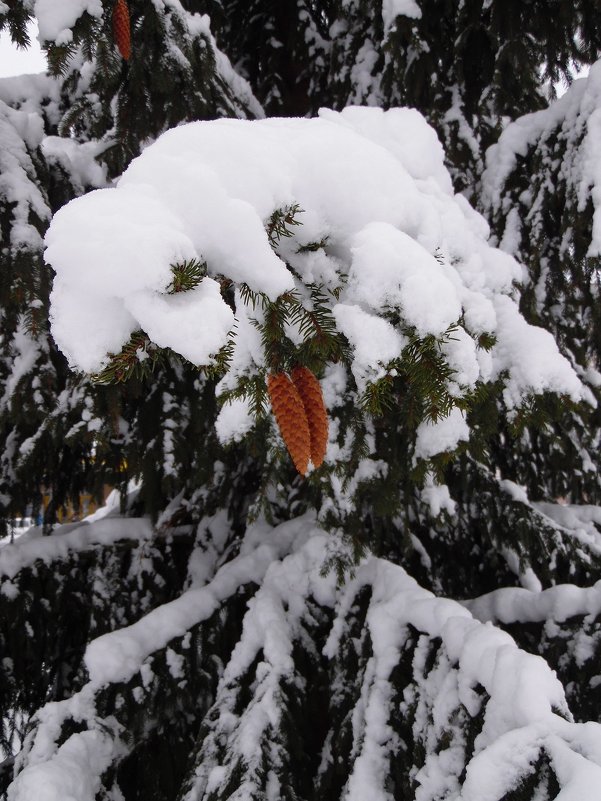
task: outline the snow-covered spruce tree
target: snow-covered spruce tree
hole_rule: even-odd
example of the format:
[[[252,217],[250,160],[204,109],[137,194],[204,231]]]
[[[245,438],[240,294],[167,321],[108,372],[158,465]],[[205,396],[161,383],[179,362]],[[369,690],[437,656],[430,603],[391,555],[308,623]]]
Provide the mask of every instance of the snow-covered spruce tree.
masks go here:
[[[80,418],[80,409],[73,415],[73,409],[81,401],[77,387],[80,382],[71,379],[64,359],[48,337],[48,299],[51,280],[42,258],[42,239],[58,197],[64,201],[75,196],[66,174],[51,162],[51,140],[45,137],[45,129],[52,124],[56,102],[51,82],[36,76],[23,81],[20,87],[8,80],[1,85],[2,145],[0,156],[1,283],[1,348],[2,360],[0,422],[2,453],[0,464],[0,517],[6,534],[6,524],[12,517],[40,509],[42,489],[52,491],[55,502],[63,503],[78,496],[90,475],[86,460],[90,453],[89,447],[70,447],[68,431]],[[103,184],[103,170],[91,160],[89,187]],[[29,98],[22,109],[15,95],[20,88]],[[77,143],[68,143],[74,156],[78,153]]]
[[[481,204],[493,223],[496,239],[504,250],[519,258],[528,268],[528,280],[522,292],[521,308],[529,319],[550,330],[597,402],[596,408],[567,409],[555,423],[540,430],[526,430],[510,449],[497,448],[495,458],[504,475],[521,484],[527,492],[523,499],[557,524],[570,527],[582,537],[595,536],[599,504],[600,375],[598,195],[598,121],[601,105],[600,65],[596,63],[587,78],[577,80],[562,98],[546,109],[525,116],[510,124],[488,154]],[[547,656],[569,687],[574,703],[584,718],[595,708],[595,662],[598,657],[599,625],[597,609],[583,602],[560,620],[560,625],[548,625],[550,595],[542,594],[528,615],[529,627],[519,626],[525,610],[502,612],[493,593],[485,602],[484,618],[504,622],[527,647]]]
[[[300,88],[310,85],[310,101],[315,112],[321,104],[341,108],[350,103],[384,106],[406,104],[419,108],[440,134],[455,187],[461,188],[487,213],[479,188],[485,151],[509,120],[545,106],[557,80],[569,80],[573,65],[592,62],[599,53],[599,18],[593,3],[537,2],[532,3],[430,2],[424,0],[372,3],[357,2],[276,5],[280,31],[306,31],[305,42],[315,48],[303,58],[292,57],[286,104],[269,97],[271,112],[306,114],[307,100]],[[472,412],[472,425],[481,431],[491,455],[476,460],[466,457],[447,472],[457,515],[443,531],[438,521],[429,580],[442,591],[456,593],[465,585],[480,593],[502,578],[508,560],[498,555],[511,550],[513,569],[525,577],[531,568],[544,583],[560,580],[588,581],[598,574],[587,570],[587,558],[575,560],[569,544],[550,559],[547,542],[558,540],[554,524],[532,515],[520,494],[513,491],[511,483],[499,484],[499,478],[525,486],[531,499],[541,501],[563,497],[575,503],[595,502],[597,414],[590,406],[573,411],[549,394],[530,414],[509,416],[495,395]],[[253,68],[239,56],[235,57],[264,102],[269,85],[255,77],[269,75],[268,63],[301,52],[303,37],[291,41],[282,34],[272,36],[264,47],[252,47],[257,35],[251,24],[219,28],[220,41],[227,47],[236,33],[236,54],[249,50]],[[275,4],[258,0],[252,4],[252,19],[268,31],[276,31]],[[531,312],[531,290],[524,292],[521,308],[530,322],[548,327],[547,317],[558,309],[549,294],[545,314]],[[535,287],[540,263],[534,250],[532,259],[523,259],[534,280],[524,275],[527,285]],[[555,220],[548,220],[544,233],[550,248],[560,248]],[[594,293],[582,298],[586,312],[578,319],[588,319],[597,314]],[[584,324],[577,343],[565,345],[566,356],[591,341]],[[569,274],[558,267],[551,285],[561,287]],[[530,165],[522,171],[519,192],[528,188]],[[473,572],[475,548],[481,559],[480,579]],[[552,187],[550,172],[540,172],[540,185]],[[313,58],[312,83],[306,84],[307,66]],[[585,221],[579,222],[586,240],[591,228]],[[587,366],[587,358],[580,354],[574,367]],[[558,319],[568,321],[573,317],[568,308]],[[430,539],[428,527],[419,535],[422,541]],[[292,96],[302,98],[296,108],[290,106]],[[456,569],[455,559],[459,551],[464,555]],[[558,210],[562,201],[551,191]],[[526,191],[521,202],[527,204],[531,195]],[[223,5],[224,12],[235,7],[232,3]],[[324,84],[324,62],[328,78]]]
[[[8,26],[15,41],[26,43],[25,24],[35,11],[54,74],[0,80],[2,125],[0,157],[1,318],[0,517],[5,532],[12,518],[40,510],[43,490],[52,496],[44,518],[50,529],[61,506],[70,501],[75,509],[82,491],[101,493],[105,484],[125,490],[131,475],[147,475],[136,501],[145,510],[159,512],[181,489],[175,477],[184,471],[197,488],[211,480],[188,443],[209,441],[202,413],[184,399],[198,396],[195,372],[164,362],[156,367],[151,391],[131,380],[125,385],[96,387],[84,376],[72,372],[48,333],[48,300],[52,274],[43,263],[42,238],[53,212],[74,197],[104,184],[165,127],[196,117],[262,113],[246,84],[234,73],[225,57],[216,49],[206,19],[186,12],[178,3],[132,5],[133,49],[127,66],[117,50],[112,29],[112,3],[106,3],[104,17],[98,3],[65,5],[14,2],[0,6],[0,24]],[[2,752],[7,758],[2,770],[2,788],[10,779],[12,754],[18,751],[33,712],[47,700],[59,700],[77,688],[78,666],[86,642],[95,635],[130,622],[153,606],[172,599],[181,587],[192,539],[146,545],[136,538],[106,548],[92,547],[80,558],[55,559],[43,576],[38,566],[18,573],[19,594],[3,611],[2,648],[5,655],[2,679]],[[113,605],[105,615],[100,598],[107,596]],[[46,615],[53,608],[53,624]]]
[[[328,121],[342,130],[325,135],[323,127],[222,127],[197,135],[175,132],[131,168],[119,189],[58,216],[50,249],[62,265],[54,299],[55,329],[71,359],[103,380],[127,379],[130,412],[122,396],[112,418],[125,442],[129,471],[143,475],[144,508],[176,496],[154,530],[147,521],[120,519],[113,505],[107,520],[1,552],[4,746],[9,753],[33,725],[10,792],[12,799],[63,798],[363,797],[377,792],[379,798],[528,798],[593,798],[598,786],[598,727],[573,725],[560,687],[542,661],[518,651],[509,637],[470,618],[463,606],[427,595],[394,562],[404,564],[429,587],[459,598],[519,582],[534,589],[568,579],[589,582],[598,577],[598,509],[535,504],[507,476],[493,435],[508,424],[498,412],[502,391],[516,430],[529,425],[559,391],[563,407],[576,403],[582,389],[545,334],[524,325],[510,296],[522,274],[515,263],[485,245],[486,229],[460,199],[453,203],[434,139],[418,116],[347,113]],[[537,593],[507,589],[468,605],[479,619],[501,621],[529,649],[543,649],[564,680],[577,720],[596,717],[594,670],[598,592],[573,587]],[[283,445],[267,404],[265,378],[274,372],[280,382],[300,364],[320,376],[331,422],[325,464],[301,481]],[[140,145],[127,135],[128,117],[116,115],[115,89],[99,80],[86,96],[90,67],[75,55],[63,102],[87,98],[62,132],[118,144],[106,156],[113,176]],[[78,250],[91,224],[90,209],[101,233],[92,262]],[[337,588],[334,567],[341,571],[367,548],[391,561],[369,557]],[[97,25],[98,4],[81,2],[88,10],[73,35],[87,48],[83,25]],[[327,29],[324,9],[295,32]],[[375,158],[367,136],[393,153]],[[153,3],[148,14],[180,8],[173,3]],[[523,399],[547,391],[524,416]],[[357,9],[350,22],[371,18],[371,8]],[[78,361],[92,346],[97,364]],[[111,330],[92,324],[102,310]],[[232,54],[243,69],[245,44]],[[269,92],[269,69],[256,70]],[[7,759],[2,778],[9,782],[13,760]],[[321,64],[308,84],[315,93]],[[212,326],[199,329],[198,310]],[[107,16],[97,30],[111,35]],[[586,613],[584,632],[572,636]],[[572,615],[576,626],[556,625]],[[292,79],[278,67],[281,84]]]
[[[0,482],[4,528],[13,517],[39,510],[43,490],[53,498],[45,513],[46,524],[52,524],[60,507],[69,501],[76,507],[81,491],[101,492],[104,485],[123,485],[148,462],[165,464],[164,471],[153,471],[157,481],[145,483],[156,507],[172,493],[169,487],[177,435],[163,430],[167,394],[178,384],[176,396],[192,395],[195,377],[177,372],[157,381],[153,393],[142,404],[139,387],[94,389],[86,379],[73,375],[47,335],[47,317],[50,274],[41,262],[41,239],[52,213],[73,197],[110,180],[161,131],[184,120],[221,116],[259,115],[262,111],[246,86],[215,47],[206,18],[186,12],[179,3],[131,5],[132,48],[126,62],[115,43],[111,4],[81,3],[57,13],[55,3],[14,3],[0,11],[0,27],[7,26],[15,42],[26,43],[26,22],[36,13],[53,76],[6,79],[0,83],[0,95],[3,99],[2,180],[2,343],[4,368],[0,417],[3,443]],[[184,407],[179,414],[185,429],[190,422]]]
[[[441,512],[439,532],[450,530],[454,503],[440,480],[454,451],[491,472],[489,494],[500,494],[494,463],[486,459],[483,410],[501,395],[516,416],[547,392],[576,405],[589,395],[547,331],[526,324],[516,303],[521,268],[510,256],[488,245],[486,225],[453,190],[436,136],[415,110],[350,109],[314,120],[194,123],[164,135],[131,164],[116,187],[86,194],[56,213],[46,239],[46,258],[56,271],[51,310],[53,333],[72,365],[105,378],[135,374],[176,355],[198,367],[198,406],[218,436],[205,441],[207,478],[190,500],[204,516],[192,531],[174,505],[155,534],[145,521],[109,517],[63,535],[4,548],[0,556],[5,615],[40,635],[71,637],[61,654],[62,701],[42,707],[18,759],[8,798],[89,799],[347,798],[496,800],[598,797],[600,725],[574,723],[559,683],[543,660],[519,650],[507,633],[481,623],[456,601],[436,598],[378,550],[411,564],[410,551],[422,558],[421,574],[433,585],[437,542],[418,539],[432,524],[425,511]],[[319,377],[330,424],[324,464],[307,472],[301,447],[319,462],[307,424],[315,409],[288,389],[285,404],[273,389],[301,366]],[[596,611],[597,592],[558,588],[538,597],[538,615],[555,603],[556,616]],[[547,524],[549,550],[559,543],[594,571],[599,533],[591,526],[588,540]],[[25,711],[48,690],[44,680],[25,698],[18,667],[4,671],[5,699],[17,697]],[[484,570],[483,583],[513,582],[502,560],[521,572],[511,543]],[[454,594],[472,594],[478,570],[458,563],[475,555],[459,553],[440,578],[450,587],[452,572],[470,578]],[[115,565],[137,589],[129,606],[120,594]],[[28,611],[18,601],[34,577],[42,584]],[[64,626],[74,595],[79,595],[80,628]],[[267,386],[290,450],[289,455],[269,407]],[[69,563],[73,582],[64,582],[55,566]],[[484,619],[491,609],[484,601],[470,605]],[[364,553],[353,575],[342,569]],[[44,602],[48,580],[55,604]],[[505,484],[518,506],[518,488]],[[472,516],[483,506],[474,496]]]
[[[595,179],[596,116],[599,105],[599,66],[595,65],[588,80],[580,80],[558,101],[548,109],[521,118],[509,126],[497,145],[490,150],[488,168],[484,175],[482,201],[494,224],[497,239],[505,250],[517,256],[528,268],[528,282],[522,297],[522,307],[528,318],[552,331],[564,352],[600,402],[598,371],[601,341],[599,323],[599,287]],[[598,503],[600,495],[599,472],[599,405],[587,414],[564,414],[557,426],[535,440],[538,464],[524,457],[524,449],[532,450],[531,438],[507,456],[518,481],[528,487],[534,497],[562,497],[573,502]]]

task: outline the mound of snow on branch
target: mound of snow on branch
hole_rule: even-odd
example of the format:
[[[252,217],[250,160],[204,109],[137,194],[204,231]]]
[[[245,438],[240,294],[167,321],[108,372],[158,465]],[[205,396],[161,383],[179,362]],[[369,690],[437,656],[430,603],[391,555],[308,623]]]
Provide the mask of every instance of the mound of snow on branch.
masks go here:
[[[318,283],[331,292],[331,309],[340,332],[348,338],[355,358],[352,369],[359,390],[385,374],[387,364],[401,356],[409,331],[420,337],[442,338],[451,331],[445,354],[457,377],[457,395],[481,382],[506,377],[505,401],[515,407],[526,394],[553,391],[581,398],[581,384],[547,332],[528,325],[518,311],[515,286],[522,276],[520,264],[488,243],[488,226],[461,196],[454,197],[438,137],[415,110],[350,108],[341,113],[323,110],[317,119],[222,120],[189,124],[167,132],[132,163],[114,188],[92,192],[58,211],[46,236],[46,261],[56,270],[51,313],[53,335],[74,368],[92,372],[102,369],[135,329],[144,329],[158,346],[171,348],[198,366],[210,364],[235,327],[251,332],[248,342],[238,335],[230,368],[237,376],[262,366],[243,294],[235,292],[235,313],[221,295],[220,282],[243,284],[273,300],[294,289],[302,296],[305,284]],[[197,289],[169,296],[173,264],[197,258],[207,264],[207,275]],[[274,211],[299,206],[294,235],[273,247],[265,227]],[[491,334],[497,341],[491,353],[478,347],[481,334]]]

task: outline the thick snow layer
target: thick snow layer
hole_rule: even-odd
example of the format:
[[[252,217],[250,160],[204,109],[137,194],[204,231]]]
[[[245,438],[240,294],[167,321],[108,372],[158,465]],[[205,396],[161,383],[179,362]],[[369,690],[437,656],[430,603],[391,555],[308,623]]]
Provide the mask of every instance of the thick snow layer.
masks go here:
[[[416,19],[420,19],[423,13],[416,0],[383,0],[382,5],[382,14],[385,31],[393,24],[396,17],[400,15]]]
[[[590,587],[584,588],[569,584],[559,585],[537,592],[522,588],[502,588],[475,599],[462,603],[478,620],[498,622],[505,624],[520,622],[526,623],[552,620],[563,622],[574,616],[590,616],[594,620],[601,612],[601,581]]]
[[[143,328],[157,344],[171,348],[198,365],[208,364],[236,327],[233,359],[220,389],[235,387],[238,378],[264,365],[259,336],[248,319],[261,313],[245,305],[238,287],[243,283],[273,299],[294,288],[304,297],[306,283],[317,281],[332,292],[331,309],[340,331],[349,339],[354,357],[352,368],[359,389],[382,376],[407,343],[406,332],[443,339],[450,329],[458,331],[444,351],[456,374],[448,390],[456,396],[492,377],[507,376],[505,401],[516,407],[526,395],[550,390],[580,397],[580,383],[548,334],[525,323],[512,297],[523,270],[513,258],[487,244],[488,226],[463,198],[454,196],[438,139],[419,113],[406,109],[347,108],[341,113],[323,110],[319,119],[222,120],[189,124],[167,132],[132,163],[114,188],[100,190],[71,202],[56,214],[46,237],[46,259],[56,272],[51,313],[53,335],[73,367],[92,372],[102,368],[136,328]],[[206,263],[208,275],[198,290],[175,297],[166,294],[171,278],[171,265],[193,257]],[[299,210],[293,236],[272,249],[265,227],[273,212],[298,204]],[[237,418],[246,429],[246,415],[224,412],[220,424],[221,439],[243,435],[231,426]],[[219,289],[224,278],[235,284],[235,320]],[[485,332],[496,336],[496,347],[490,355],[477,348],[477,337]],[[291,325],[288,334],[294,343],[302,338]]]
[[[400,309],[405,320],[421,336],[441,334],[457,321],[462,311],[461,302],[454,284],[445,273],[445,268],[422,246],[408,235],[385,223],[371,223],[363,228],[355,237],[352,244],[353,259],[348,276],[348,287],[345,297],[367,306],[376,313],[387,308]],[[370,275],[371,282],[365,280],[365,275]]]
[[[546,620],[564,621],[576,615],[589,616],[592,620],[601,614],[601,581],[592,586],[584,588],[568,584],[555,586],[544,590],[539,586],[520,588],[503,588],[475,599],[463,602],[476,618],[485,621],[499,621],[504,624],[518,622],[538,622]],[[580,542],[591,553],[601,556],[601,507],[586,505],[565,505],[539,502],[530,504],[534,510],[544,518],[547,525],[555,525],[574,540],[577,546]],[[525,503],[529,502],[523,489],[505,479],[501,486],[517,500]]]
[[[62,82],[60,78],[53,77],[44,73],[30,75],[22,75],[0,78],[0,99],[12,108],[29,113],[34,113],[41,116],[42,108],[44,113],[55,126],[59,123],[61,114],[60,109],[60,93]]]
[[[358,388],[363,391],[367,381],[376,381],[384,375],[385,371],[382,365],[400,356],[406,340],[388,321],[368,313],[360,305],[339,303],[334,308],[334,314],[338,328],[346,337],[354,350],[354,359],[352,368]]]
[[[427,459],[438,453],[454,450],[459,442],[469,440],[469,428],[464,414],[459,408],[454,408],[446,418],[439,418],[436,422],[424,421],[418,426],[414,457]]]
[[[54,0],[35,0],[34,11],[38,21],[39,29],[39,38],[41,42],[51,42],[62,46],[70,43],[73,37],[71,29],[82,15],[86,12],[95,18],[101,18],[103,13],[102,0],[63,0],[59,3]]]
[[[95,801],[101,785],[100,778],[105,769],[109,767],[115,755],[113,742],[101,731],[87,731],[80,734],[71,736],[57,751],[51,762],[34,765],[16,779],[8,793],[8,800],[29,798],[39,801]]]
[[[87,188],[97,188],[105,186],[107,182],[106,171],[106,166],[99,164],[96,158],[106,146],[97,142],[78,143],[73,139],[55,136],[46,136],[41,144],[42,153],[49,163],[57,163],[70,175],[75,191],[81,193]]]
[[[312,532],[312,528],[304,517],[279,526],[280,538],[268,537],[265,543],[257,546],[256,540],[265,537],[266,526],[257,525],[252,529],[240,556],[224,565],[206,587],[191,589],[175,600],[156,609],[131,626],[103,636],[91,642],[86,651],[85,662],[92,683],[97,685],[127,680],[137,672],[146,658],[154,651],[165,646],[172,638],[182,635],[195,624],[210,617],[222,601],[234,594],[238,588],[249,582],[260,583],[270,565],[284,554],[299,537],[304,541]]]
[[[232,399],[222,407],[217,417],[215,424],[216,432],[219,439],[222,443],[226,443],[242,439],[254,426],[254,419],[248,398]]]
[[[69,796],[82,801],[93,798],[101,775],[122,747],[113,721],[97,719],[93,695],[105,684],[126,681],[140,671],[143,680],[146,658],[207,617],[241,586],[256,582],[260,587],[248,606],[241,636],[221,677],[215,702],[220,714],[210,716],[211,738],[232,743],[227,764],[198,768],[195,793],[203,782],[224,781],[239,759],[250,769],[264,757],[261,743],[272,727],[277,728],[282,713],[280,683],[294,681],[293,643],[300,635],[300,621],[310,617],[308,599],[333,612],[330,632],[323,654],[335,661],[359,592],[368,587],[370,595],[366,621],[372,651],[361,680],[360,699],[353,712],[354,747],[345,797],[348,801],[364,801],[365,797],[387,800],[386,780],[388,760],[396,753],[397,742],[389,726],[392,675],[411,626],[420,638],[413,661],[416,692],[415,737],[423,738],[425,762],[416,777],[418,801],[439,797],[434,790],[447,786],[446,797],[455,801],[498,801],[529,771],[544,747],[561,784],[561,798],[570,801],[601,798],[601,725],[572,723],[560,682],[542,658],[521,651],[506,632],[474,618],[463,604],[437,597],[419,586],[402,568],[370,556],[361,563],[354,577],[338,588],[334,575],[324,576],[321,568],[328,554],[329,537],[307,516],[272,528],[261,522],[248,528],[238,556],[176,600],[154,610],[133,625],[100,637],[89,645],[85,656],[91,682],[67,701],[49,704],[40,711],[38,727],[23,757],[23,769],[9,790],[9,801],[62,801]],[[463,784],[464,751],[438,748],[441,737],[463,737],[453,714],[461,705],[471,717],[480,715],[474,755],[467,763]],[[565,611],[597,608],[599,590],[589,591],[590,599],[574,602],[560,586],[539,595],[553,603],[564,593],[567,600]],[[241,709],[234,690],[260,654],[260,662],[249,697]],[[58,746],[62,722],[70,717],[89,727]],[[425,659],[431,642],[439,637],[441,645],[436,664],[422,671],[419,660]],[[178,674],[182,664],[168,651],[169,663]]]
[[[68,558],[70,553],[88,550],[97,545],[108,545],[124,539],[150,539],[153,535],[153,529],[149,520],[133,518],[110,518],[88,523],[86,522],[57,526],[52,536],[44,536],[41,527],[34,527],[20,537],[18,543],[5,545],[0,548],[0,578],[4,580],[13,578],[24,568],[29,567],[39,560],[47,564]]]
[[[517,304],[509,298],[502,296],[496,299],[495,306],[499,336],[492,352],[495,378],[506,370],[510,377],[503,391],[504,399],[509,408],[515,408],[526,393],[541,394],[547,391],[567,394],[576,401],[582,397],[582,384],[566,358],[557,353],[557,347],[552,335],[544,329],[529,325],[520,313]],[[515,358],[519,352],[521,358]]]

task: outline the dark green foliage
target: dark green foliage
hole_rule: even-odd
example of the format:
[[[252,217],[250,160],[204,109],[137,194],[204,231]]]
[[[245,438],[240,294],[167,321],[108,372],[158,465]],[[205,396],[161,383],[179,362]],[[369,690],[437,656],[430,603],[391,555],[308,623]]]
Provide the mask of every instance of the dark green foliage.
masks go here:
[[[541,622],[504,624],[504,628],[513,636],[520,647],[540,654],[556,671],[566,690],[566,697],[576,720],[580,722],[600,720],[600,693],[598,664],[601,646],[601,624],[598,613],[594,614],[574,616],[566,620],[555,620],[551,617]]]
[[[172,282],[168,288],[168,293],[173,294],[191,290],[198,286],[207,272],[207,264],[196,260],[191,260],[181,264],[177,264],[172,267],[173,277]]]
[[[596,581],[599,574],[599,559],[594,546],[578,541],[571,532],[562,529],[526,502],[512,495],[512,490],[483,465],[465,455],[458,463],[447,468],[447,478],[451,494],[457,505],[457,516],[444,517],[430,530],[418,535],[431,561],[427,570],[416,568],[420,581],[436,591],[456,597],[475,596],[486,593],[494,585],[511,587],[519,576],[535,575],[545,587],[561,583],[572,583],[586,586]],[[416,533],[421,527],[414,522],[413,529]]]
[[[529,277],[521,296],[521,309],[528,320],[551,331],[565,356],[575,367],[590,392],[591,404],[579,406],[547,398],[544,406],[552,410],[551,421],[525,426],[516,438],[514,448],[508,450],[501,444],[494,456],[499,459],[504,475],[526,486],[533,499],[562,497],[571,502],[598,503],[601,496],[599,480],[599,387],[595,377],[601,363],[601,333],[599,313],[599,258],[590,252],[593,242],[593,201],[582,202],[582,183],[590,182],[580,160],[588,145],[590,108],[587,99],[571,92],[572,99],[555,118],[541,114],[545,124],[528,134],[522,154],[514,154],[503,138],[490,154],[491,174],[485,180],[482,207],[491,219],[495,238],[526,265]],[[495,177],[494,163],[500,156],[508,158],[508,168]]]
[[[217,63],[209,29],[198,31],[185,11],[172,7],[160,9],[151,3],[129,1],[132,31],[132,58],[124,63],[113,42],[112,25],[112,2],[105,0],[103,17],[100,21],[84,13],[73,27],[73,40],[68,47],[48,42],[48,56],[51,71],[64,77],[61,93],[65,112],[59,127],[60,134],[86,141],[92,139],[105,140],[107,146],[102,156],[112,176],[118,175],[140,151],[141,145],[155,138],[160,133],[185,121],[207,119],[224,116],[239,117],[254,116],[260,108],[249,91],[232,84],[232,74]],[[86,60],[93,65],[91,80],[85,80],[73,57],[80,46]]]
[[[94,381],[99,384],[112,384],[135,379],[139,381],[145,379],[149,380],[163,357],[159,350],[141,330],[131,335],[129,342],[123,347],[119,354],[108,354],[110,362],[107,367],[93,377]]]
[[[114,781],[130,801],[178,799],[190,768],[190,757],[194,754],[200,740],[199,731],[210,712],[223,666],[228,660],[240,636],[242,617],[252,587],[242,589],[208,620],[194,627],[185,637],[176,639],[148,662],[150,681],[137,673],[127,684],[107,687],[97,698],[97,708],[100,715],[108,718],[119,708],[118,720],[125,733],[126,756],[105,775],[103,785],[109,789]],[[179,665],[179,676],[174,675],[174,665]]]
[[[329,104],[328,63],[330,44],[330,27],[338,10],[336,3],[329,0],[317,3],[312,0],[249,0],[230,0],[224,2],[201,3],[210,14],[218,43],[227,53],[238,70],[250,83],[256,96],[269,116],[302,116],[315,112],[320,105]],[[200,4],[189,2],[189,6]]]
[[[29,36],[27,30],[27,24],[31,18],[31,10],[23,2],[12,2],[9,4],[5,4],[6,10],[0,12],[0,31],[7,27],[10,34],[11,40],[21,48],[26,48],[30,43]]]
[[[275,248],[279,243],[282,238],[289,238],[293,236],[291,228],[302,224],[298,217],[303,211],[297,203],[292,205],[281,209],[276,209],[270,216],[265,227],[270,244]]]

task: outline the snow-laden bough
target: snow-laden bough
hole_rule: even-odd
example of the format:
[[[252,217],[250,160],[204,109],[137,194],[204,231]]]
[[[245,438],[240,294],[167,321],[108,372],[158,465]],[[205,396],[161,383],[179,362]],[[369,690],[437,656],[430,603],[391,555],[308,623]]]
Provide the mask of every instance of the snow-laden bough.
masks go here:
[[[46,236],[46,260],[56,273],[51,301],[52,333],[73,368],[92,373],[101,371],[135,331],[142,329],[157,346],[170,349],[198,366],[213,364],[219,351],[230,341],[232,349],[223,380],[226,385],[264,365],[259,333],[251,326],[246,289],[272,300],[314,284],[331,293],[330,310],[338,329],[351,346],[353,376],[360,391],[382,377],[407,344],[407,329],[421,338],[455,332],[445,345],[445,356],[455,375],[448,391],[458,397],[480,383],[503,378],[505,405],[515,409],[527,395],[553,391],[580,401],[583,387],[548,332],[527,324],[519,311],[515,289],[523,270],[513,258],[487,243],[488,226],[461,196],[454,196],[437,136],[417,111],[406,109],[349,108],[340,113],[324,110],[314,119],[222,120],[192,123],[167,132],[135,159],[113,188],[97,190],[69,203],[56,214]],[[173,265],[196,259],[206,265],[206,274],[194,290],[172,293]],[[274,248],[267,226],[274,211],[296,207],[299,225]],[[238,423],[248,430],[247,414],[227,414],[219,423],[220,438],[239,438]],[[465,435],[465,424],[458,418],[445,440],[451,450]],[[430,431],[423,430],[424,455],[430,454]],[[225,298],[223,288],[233,286],[235,301]],[[483,335],[494,344],[491,350],[480,347]]]

